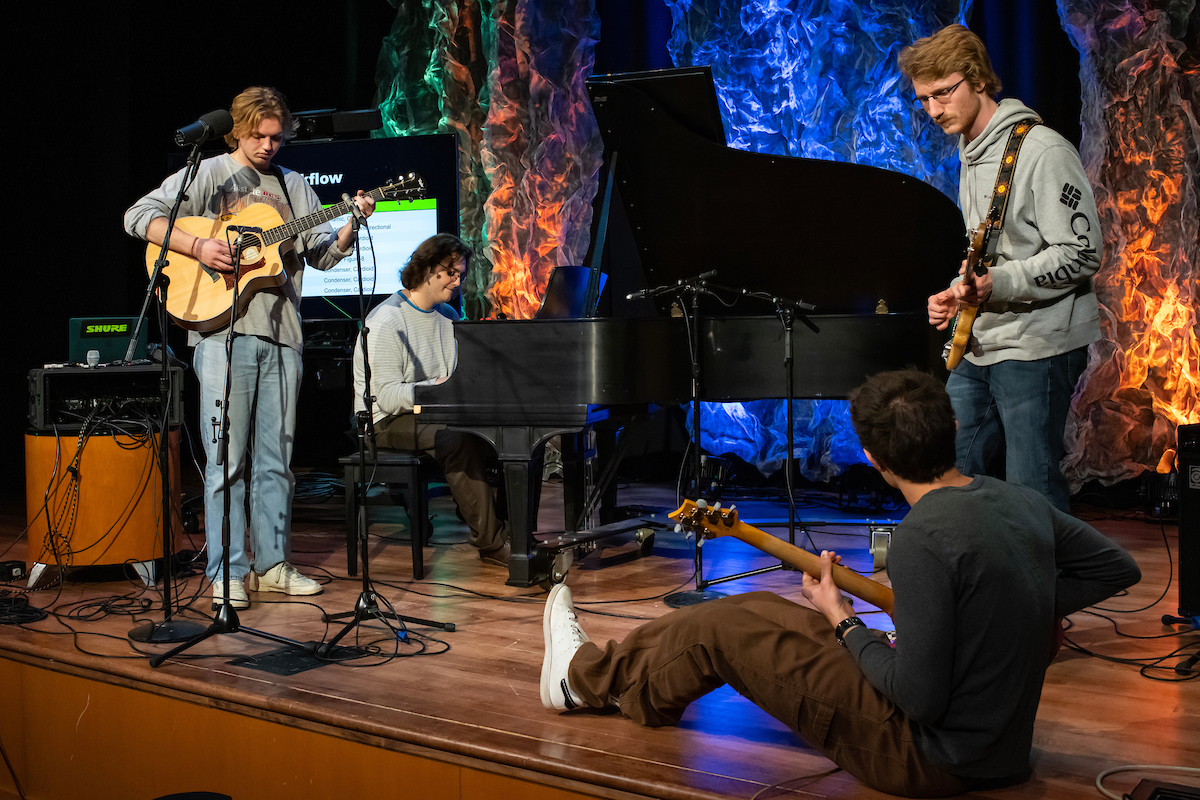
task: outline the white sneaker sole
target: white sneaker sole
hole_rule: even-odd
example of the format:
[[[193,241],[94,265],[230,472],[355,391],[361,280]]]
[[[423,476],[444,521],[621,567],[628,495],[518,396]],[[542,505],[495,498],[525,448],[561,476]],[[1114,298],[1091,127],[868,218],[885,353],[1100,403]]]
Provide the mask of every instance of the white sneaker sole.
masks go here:
[[[264,585],[261,580],[260,576],[251,573],[246,582],[246,590],[252,592],[270,592],[281,593],[290,596],[311,596],[323,593],[323,587],[318,584],[314,587],[306,588],[300,588],[294,587],[288,588],[271,585]]]
[[[540,682],[540,693],[543,706],[548,709],[554,709],[555,705],[551,701],[551,688],[550,677],[552,665],[551,626],[551,611],[560,592],[566,588],[566,584],[561,583],[553,586],[548,596],[543,615],[543,628],[544,654]]]

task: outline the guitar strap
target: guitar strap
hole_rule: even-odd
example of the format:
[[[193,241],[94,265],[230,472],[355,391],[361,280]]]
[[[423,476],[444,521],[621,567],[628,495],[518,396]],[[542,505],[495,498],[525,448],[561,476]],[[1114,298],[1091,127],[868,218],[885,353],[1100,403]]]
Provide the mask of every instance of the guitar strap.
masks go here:
[[[1019,121],[1012,127],[999,168],[990,207],[985,218],[989,231],[987,253],[977,270],[981,275],[993,263],[996,246],[1005,216],[1020,148],[1027,135],[1034,126],[1042,123],[1041,119],[1034,117]]]
[[[291,219],[297,219],[296,213],[288,192],[282,169],[275,164],[271,164],[270,167],[271,172],[277,179],[282,191],[291,215]],[[297,237],[297,243],[299,243],[299,237]]]

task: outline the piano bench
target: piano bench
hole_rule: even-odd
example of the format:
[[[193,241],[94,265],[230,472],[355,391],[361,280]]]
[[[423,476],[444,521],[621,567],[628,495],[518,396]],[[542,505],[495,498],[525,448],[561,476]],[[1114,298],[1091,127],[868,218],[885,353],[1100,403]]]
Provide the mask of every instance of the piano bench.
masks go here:
[[[423,451],[404,451],[379,448],[374,461],[368,459],[364,469],[358,453],[340,458],[339,462],[344,468],[344,488],[346,500],[346,531],[348,575],[353,576],[358,573],[358,554],[357,521],[360,508],[359,483],[365,479],[371,482],[404,487],[405,501],[409,519],[414,581],[424,578],[423,549],[432,536],[432,526],[429,516],[429,483],[439,474],[436,462]]]

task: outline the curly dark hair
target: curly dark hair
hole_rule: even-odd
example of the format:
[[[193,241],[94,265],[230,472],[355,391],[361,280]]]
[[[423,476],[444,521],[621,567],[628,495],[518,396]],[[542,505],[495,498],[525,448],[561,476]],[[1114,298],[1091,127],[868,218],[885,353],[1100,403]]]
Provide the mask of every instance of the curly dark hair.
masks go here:
[[[469,269],[472,252],[471,247],[458,237],[451,234],[441,233],[428,238],[417,247],[400,273],[400,279],[404,289],[414,289],[424,283],[432,272],[449,257],[462,257],[464,261],[464,274]]]
[[[850,393],[850,414],[861,443],[879,465],[903,479],[917,483],[929,483],[955,466],[956,420],[949,396],[942,383],[931,375],[912,369],[878,373]]]

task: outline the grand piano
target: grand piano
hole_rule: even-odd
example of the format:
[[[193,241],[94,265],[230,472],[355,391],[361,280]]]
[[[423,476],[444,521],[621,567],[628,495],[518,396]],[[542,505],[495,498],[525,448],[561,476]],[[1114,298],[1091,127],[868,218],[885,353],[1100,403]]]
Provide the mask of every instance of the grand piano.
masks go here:
[[[786,396],[785,328],[770,306],[731,290],[745,290],[812,304],[817,308],[792,333],[792,385],[796,398],[841,398],[873,372],[907,366],[935,369],[942,343],[925,318],[926,296],[948,283],[963,255],[966,234],[957,206],[939,191],[915,178],[866,166],[750,153],[726,147],[710,72],[704,67],[592,78],[587,85],[607,149],[590,264],[609,275],[609,291],[592,301],[586,318],[458,322],[459,366],[444,384],[416,388],[415,399],[422,421],[442,423],[483,437],[496,448],[506,489],[512,550],[508,584],[522,586],[552,582],[555,547],[535,537],[541,447],[555,435],[573,449],[579,432],[602,421],[692,399],[689,339],[677,297],[668,292],[647,300],[626,298],[642,289],[672,285],[715,268],[714,284],[730,289],[726,298],[698,301],[702,400],[736,401]],[[571,530],[574,506],[568,503],[567,528]]]

